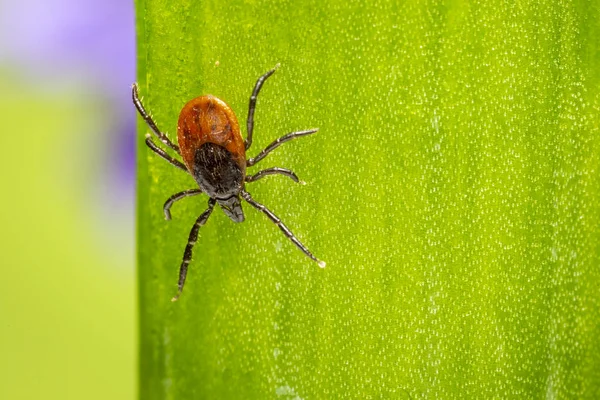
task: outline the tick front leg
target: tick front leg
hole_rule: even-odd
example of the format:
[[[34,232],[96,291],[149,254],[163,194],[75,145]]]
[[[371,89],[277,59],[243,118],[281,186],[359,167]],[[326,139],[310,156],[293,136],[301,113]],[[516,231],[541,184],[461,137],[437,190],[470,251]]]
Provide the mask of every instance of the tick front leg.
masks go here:
[[[325,262],[316,258],[295,236],[287,227],[276,215],[263,205],[255,201],[248,192],[241,191],[241,196],[250,204],[255,208],[267,215],[270,220],[277,225],[287,238],[291,240],[302,252],[314,261],[318,263],[319,267],[323,268],[327,265]]]
[[[206,210],[199,216],[191,230],[185,250],[182,263],[180,267],[178,285],[178,292],[176,296],[172,298],[172,301],[177,301],[181,294],[184,286],[187,274],[188,266],[191,261],[193,248],[197,241],[200,227],[205,224],[212,212],[216,202],[217,201],[211,198],[208,203],[208,209]]]
[[[174,202],[186,197],[197,195],[202,193],[202,189],[191,189],[184,191],[180,192],[173,195],[166,201],[163,208],[166,221],[167,220],[171,220],[171,216],[170,209]]]
[[[177,160],[173,158],[155,144],[148,133],[145,140],[146,145],[153,151],[162,158],[174,166],[186,172],[188,172],[187,168],[184,164]]]
[[[269,169],[262,170],[255,174],[254,175],[246,176],[246,182],[253,182],[258,180],[268,175],[280,174],[286,176],[290,178],[295,182],[305,184],[304,182],[300,182],[296,174],[290,170],[278,167],[268,168]]]
[[[247,160],[247,166],[251,166],[257,163],[267,156],[271,152],[284,143],[292,140],[299,137],[310,135],[317,132],[318,128],[314,129],[308,130],[303,131],[291,132],[276,140],[270,144],[255,157]]]
[[[254,125],[254,114],[256,106],[257,97],[266,79],[272,75],[276,71],[279,66],[279,63],[274,68],[266,73],[258,79],[253,90],[249,103],[249,108],[247,122],[247,138],[245,142],[245,149],[248,150],[252,143],[252,137]]]
[[[149,114],[145,109],[139,97],[138,86],[136,82],[132,86],[132,96],[133,102],[135,106],[140,114],[152,131],[159,139],[163,143],[175,151],[180,155],[180,150],[178,146],[170,141],[170,139],[163,133],[159,129]]]

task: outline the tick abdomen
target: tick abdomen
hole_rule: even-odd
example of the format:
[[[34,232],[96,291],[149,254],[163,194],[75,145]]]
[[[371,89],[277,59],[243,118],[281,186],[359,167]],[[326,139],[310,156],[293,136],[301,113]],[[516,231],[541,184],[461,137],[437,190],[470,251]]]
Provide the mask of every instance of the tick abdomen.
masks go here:
[[[195,98],[187,103],[182,109],[178,122],[178,142],[181,149],[181,154],[190,173],[195,174],[194,170],[198,157],[198,152],[204,144],[211,143],[221,147],[229,152],[229,156],[237,165],[243,176],[245,176],[246,163],[245,152],[245,145],[240,133],[238,121],[230,107],[226,103],[214,96],[207,95]],[[215,156],[220,159],[225,155],[221,157]]]
[[[233,158],[231,153],[225,148],[213,143],[205,143],[195,151],[193,170],[193,176],[203,191],[211,197],[222,198],[226,198],[238,194],[242,187],[244,178],[243,173]]]

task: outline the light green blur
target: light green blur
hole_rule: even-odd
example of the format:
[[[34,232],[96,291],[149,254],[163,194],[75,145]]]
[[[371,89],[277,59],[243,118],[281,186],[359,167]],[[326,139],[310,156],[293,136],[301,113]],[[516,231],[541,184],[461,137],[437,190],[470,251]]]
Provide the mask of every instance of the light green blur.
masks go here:
[[[119,220],[103,217],[100,194],[108,189],[97,188],[107,157],[107,141],[101,136],[106,110],[77,86],[63,88],[33,85],[13,71],[1,71],[0,76],[0,103],[2,131],[0,218],[0,399],[99,399],[132,399],[135,394],[135,324],[134,305],[131,256],[125,253],[130,246],[114,246],[115,241],[106,237],[110,234],[119,237],[123,243],[130,243],[132,232],[120,228]]]

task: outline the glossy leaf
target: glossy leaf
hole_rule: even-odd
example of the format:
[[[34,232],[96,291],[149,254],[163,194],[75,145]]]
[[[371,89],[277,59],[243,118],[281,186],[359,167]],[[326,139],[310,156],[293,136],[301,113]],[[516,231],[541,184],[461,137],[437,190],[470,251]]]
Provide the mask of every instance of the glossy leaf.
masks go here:
[[[286,132],[319,126],[319,134],[286,144],[259,165],[291,168],[308,184],[302,187],[283,177],[273,176],[246,186],[256,199],[270,207],[317,256],[328,262],[322,270],[297,250],[265,216],[245,205],[246,222],[234,225],[218,208],[201,231],[183,297],[173,304],[178,269],[191,225],[206,206],[206,197],[193,197],[173,206],[173,221],[164,221],[161,204],[173,193],[196,186],[192,179],[149,152],[142,143],[146,126],[139,125],[139,170],[140,393],[143,399],[240,398],[248,399],[411,398],[594,398],[600,395],[600,134],[600,11],[596,2],[523,1],[480,4],[464,2],[299,2],[206,2],[138,0],[139,80],[145,103],[161,128],[174,138],[179,109],[190,99],[209,92],[230,104],[245,127],[248,99],[256,78],[279,62],[281,67],[268,81],[259,97],[252,155]]]

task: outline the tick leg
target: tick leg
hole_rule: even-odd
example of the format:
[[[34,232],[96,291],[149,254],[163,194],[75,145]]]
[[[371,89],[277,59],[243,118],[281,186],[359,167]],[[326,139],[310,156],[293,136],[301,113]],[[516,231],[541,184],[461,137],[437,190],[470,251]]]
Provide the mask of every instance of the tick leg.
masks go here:
[[[208,208],[199,216],[191,230],[189,235],[188,242],[185,249],[182,263],[180,267],[178,285],[178,292],[176,296],[171,299],[176,302],[181,294],[184,286],[187,274],[188,266],[191,261],[193,248],[197,241],[200,227],[205,224],[211,214],[216,202],[217,201],[211,198],[208,202]]]
[[[241,191],[241,195],[247,202],[260,211],[267,215],[270,220],[277,225],[287,238],[288,238],[306,255],[313,260],[318,263],[319,267],[323,268],[326,266],[325,262],[316,258],[294,235],[287,227],[276,215],[263,205],[255,201],[248,192]]]
[[[247,166],[251,166],[257,163],[267,156],[271,152],[284,143],[299,137],[306,136],[317,132],[319,128],[309,130],[293,132],[287,134],[271,143],[255,157],[247,160]]]
[[[252,143],[252,137],[254,125],[254,115],[256,104],[257,97],[266,79],[272,75],[276,71],[279,66],[279,63],[274,68],[266,73],[258,79],[253,90],[249,103],[249,108],[247,120],[247,138],[245,142],[245,149],[248,150]]]
[[[159,139],[163,143],[175,151],[180,154],[179,147],[170,141],[168,137],[163,133],[161,132],[153,120],[151,116],[147,112],[144,107],[139,96],[137,83],[132,84],[132,96],[133,102],[135,106],[140,114],[152,131]]]
[[[148,133],[145,140],[146,145],[153,151],[162,158],[174,166],[186,172],[188,172],[187,168],[184,164],[177,160],[173,158],[155,144]]]
[[[191,189],[184,191],[180,192],[173,195],[166,201],[163,208],[166,221],[167,220],[171,220],[171,216],[170,209],[173,203],[185,197],[197,195],[202,193],[202,189]]]
[[[254,175],[246,176],[246,182],[253,182],[258,180],[268,175],[280,174],[286,176],[290,178],[294,181],[298,183],[300,182],[296,174],[290,170],[278,167],[268,168],[269,169],[262,170],[255,174]]]

